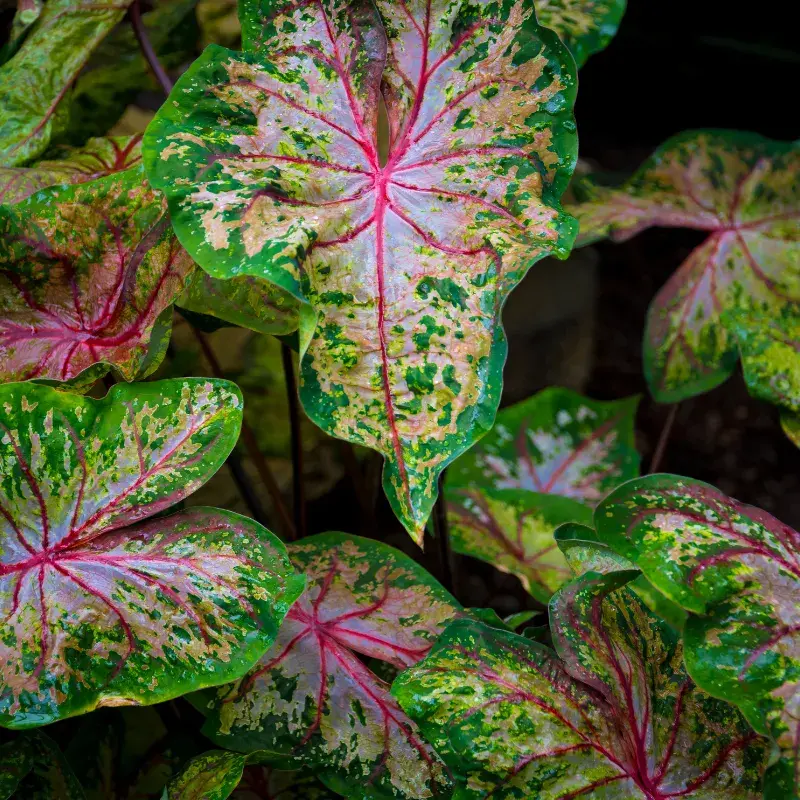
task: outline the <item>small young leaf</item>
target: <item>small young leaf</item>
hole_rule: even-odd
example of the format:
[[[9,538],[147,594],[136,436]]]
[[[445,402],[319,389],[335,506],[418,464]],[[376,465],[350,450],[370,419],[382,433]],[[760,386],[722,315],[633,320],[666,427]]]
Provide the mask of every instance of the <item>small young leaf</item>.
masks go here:
[[[800,302],[800,273],[798,253],[800,234],[800,144],[771,141],[757,135],[734,132],[699,131],[680,134],[663,144],[634,176],[617,189],[586,185],[587,201],[570,209],[580,221],[580,241],[586,243],[608,235],[620,242],[651,226],[688,227],[711,232],[707,240],[694,250],[658,294],[650,306],[644,340],[645,373],[653,396],[661,402],[675,402],[713,388],[730,377],[738,357],[736,338],[725,324],[725,316],[733,312],[775,319]]]
[[[117,384],[99,401],[28,383],[0,386],[0,524],[4,536],[0,548],[0,725],[17,728],[36,726],[108,705],[150,704],[242,676],[273,642],[280,620],[301,591],[303,580],[292,572],[282,544],[258,524],[230,512],[201,507],[145,523],[141,521],[174,505],[201,485],[221,466],[236,441],[241,421],[241,397],[232,383],[201,379],[187,379],[129,386]]]
[[[557,593],[551,602],[551,628],[561,660],[548,647],[465,618],[450,624],[425,660],[401,673],[391,691],[462,782],[458,800],[529,798],[568,800],[583,796],[608,800],[649,800],[681,797],[693,800],[757,800],[767,748],[733,707],[714,699],[695,687],[683,668],[681,645],[674,631],[653,616],[622,584],[635,573],[616,572],[605,576],[590,572]]]
[[[0,166],[18,166],[37,157],[46,150],[54,133],[64,127],[68,113],[64,100],[72,83],[96,46],[123,17],[131,0],[119,0],[113,4],[105,0],[48,0],[20,49],[0,70]]]
[[[442,469],[490,427],[498,403],[506,345],[499,314],[505,298],[531,265],[548,254],[567,255],[573,238],[573,221],[561,212],[558,201],[574,165],[576,140],[572,109],[576,85],[572,60],[553,33],[537,26],[532,3],[521,0],[403,2],[321,1],[288,6],[279,0],[241,3],[244,54],[211,45],[181,78],[145,133],[145,159],[150,180],[168,195],[175,231],[198,264],[216,278],[246,275],[267,278],[312,306],[319,321],[303,354],[301,398],[309,417],[328,433],[380,451],[386,459],[383,485],[395,512],[418,543],[437,494],[437,478]],[[376,137],[381,75],[391,134],[388,161],[381,163]]]
[[[599,536],[640,568],[654,586],[691,613],[684,629],[687,666],[694,680],[708,692],[737,704],[756,731],[770,736],[779,744],[793,777],[792,796],[798,795],[797,743],[800,739],[800,535],[764,511],[739,503],[706,483],[670,475],[651,475],[621,486],[596,509],[596,525]]]
[[[141,135],[130,137],[91,138],[82,148],[59,148],[48,159],[40,161],[29,167],[0,167],[0,204],[11,205],[25,199],[42,189],[56,185],[83,183],[131,168],[141,162]]]
[[[426,798],[446,792],[449,782],[444,766],[390,696],[387,685],[366,667],[355,653],[385,661],[401,669],[424,657],[444,625],[460,611],[454,600],[410,558],[379,542],[329,532],[289,546],[294,565],[308,575],[309,589],[288,614],[275,644],[252,673],[233,686],[221,688],[203,731],[218,745],[245,751],[266,750],[276,754],[278,766],[311,768],[334,790],[353,798]]]
[[[626,8],[626,0],[534,0],[537,18],[540,24],[555,31],[571,51],[579,68],[584,65],[589,56],[602,50],[607,46],[616,33]]]
[[[124,380],[134,380],[147,359],[149,337],[158,319],[182,289],[194,265],[171,231],[163,198],[148,187],[141,166],[87,184],[45,191],[11,207],[0,210],[0,381],[42,378],[65,381],[96,365],[101,372],[113,367]]]

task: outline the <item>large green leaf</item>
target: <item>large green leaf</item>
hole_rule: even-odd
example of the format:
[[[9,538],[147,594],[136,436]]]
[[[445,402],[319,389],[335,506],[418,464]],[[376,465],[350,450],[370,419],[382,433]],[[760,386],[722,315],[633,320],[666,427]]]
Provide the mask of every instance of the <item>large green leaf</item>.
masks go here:
[[[203,508],[142,522],[188,496],[221,466],[236,441],[241,421],[241,397],[233,383],[201,379],[186,379],[131,386],[117,384],[103,400],[89,399],[29,383],[0,386],[0,529],[3,533],[0,548],[0,725],[18,728],[36,726],[106,705],[148,704],[241,677],[273,642],[281,619],[302,589],[303,580],[292,573],[283,545],[258,524],[230,512]]]
[[[620,242],[651,226],[688,227],[711,232],[707,240],[692,252],[655,298],[649,310],[644,345],[645,373],[653,396],[659,401],[674,402],[713,388],[732,374],[738,355],[736,338],[725,323],[725,317],[733,312],[760,317],[779,317],[800,301],[800,144],[775,142],[753,134],[718,131],[685,132],[667,141],[619,189],[587,184],[588,200],[570,209],[579,219],[584,244],[607,235]]]
[[[710,697],[694,685],[684,669],[681,644],[676,634],[647,610],[622,584],[637,573],[619,572],[602,575],[591,571],[557,593],[551,602],[551,628],[560,658],[548,648],[519,636],[469,620],[458,620],[449,626],[425,660],[400,674],[391,691],[463,783],[454,795],[457,800],[523,798],[567,800],[583,796],[605,800],[661,800],[678,797],[700,800],[756,800],[760,795],[761,776],[767,747],[748,727],[735,708]]]
[[[218,745],[242,751],[265,750],[274,754],[280,767],[310,767],[333,789],[352,798],[427,798],[445,793],[449,782],[444,766],[392,698],[385,683],[366,667],[356,654],[379,659],[402,669],[423,657],[447,622],[459,612],[456,602],[423,569],[406,556],[382,543],[329,532],[289,546],[295,568],[308,574],[309,589],[289,612],[274,646],[251,673],[234,686],[221,688],[203,730]]]
[[[148,348],[155,323],[182,290],[193,264],[171,231],[164,199],[148,186],[141,166],[85,184],[42,192],[14,206],[0,210],[0,381],[39,379],[69,380],[92,366],[107,372],[112,366],[124,380],[133,380],[148,361]],[[150,371],[162,357],[170,328],[160,337],[157,355],[150,354]]]
[[[540,24],[555,31],[569,48],[575,58],[577,65],[582,66],[591,55],[604,49],[609,43],[616,33],[626,8],[626,0],[534,0],[538,20]]]
[[[48,0],[38,18],[18,52],[0,68],[0,166],[17,166],[33,159],[45,151],[54,134],[64,128],[68,115],[68,103],[63,102],[75,78],[90,56],[93,49],[122,18],[131,0],[80,0]]]
[[[599,536],[640,568],[655,587],[692,613],[684,629],[687,666],[694,679],[707,691],[737,704],[757,731],[772,736],[783,752],[784,762],[770,772],[773,796],[787,798],[798,794],[797,744],[800,739],[800,535],[764,511],[736,502],[706,483],[669,475],[654,475],[627,483],[612,494],[596,509],[596,525]]]
[[[131,168],[141,161],[141,135],[130,137],[91,138],[82,148],[59,148],[49,157],[29,167],[0,167],[0,203],[10,205],[21,201],[42,189],[56,185],[83,183]]]
[[[438,473],[490,427],[499,398],[506,345],[499,314],[505,297],[533,263],[548,254],[566,255],[573,239],[573,223],[557,203],[574,165],[576,143],[572,107],[576,86],[572,60],[551,32],[537,26],[532,4],[519,0],[377,2],[324,0],[296,5],[248,0],[241,5],[244,54],[211,45],[181,79],[145,134],[145,160],[151,181],[168,195],[175,231],[199,265],[217,278],[247,275],[267,278],[312,305],[319,321],[302,360],[302,400],[309,416],[328,433],[374,448],[385,456],[384,486],[394,510],[418,542],[436,497]],[[391,139],[387,163],[378,154],[376,133],[381,75]]]

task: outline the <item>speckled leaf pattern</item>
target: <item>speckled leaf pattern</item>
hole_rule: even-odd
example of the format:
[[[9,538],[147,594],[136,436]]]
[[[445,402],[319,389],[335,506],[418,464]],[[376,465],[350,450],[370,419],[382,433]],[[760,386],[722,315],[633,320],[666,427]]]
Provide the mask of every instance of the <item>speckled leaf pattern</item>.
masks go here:
[[[677,636],[624,588],[605,601],[604,597],[635,574],[620,572],[604,575],[590,572],[560,591],[551,602],[551,628],[562,660],[551,650],[533,641],[465,619],[450,625],[426,659],[397,677],[392,692],[464,785],[453,796],[459,800],[475,798],[572,800],[580,796],[600,800],[664,800],[675,797],[709,800],[757,800],[766,748],[735,709],[701,692],[686,675]]]
[[[23,759],[22,775],[14,793],[8,796],[16,800],[87,800],[82,788],[56,744],[49,736],[38,731],[23,733],[11,743]]]
[[[446,623],[459,612],[455,601],[411,559],[382,543],[329,532],[290,546],[290,555],[297,569],[308,576],[308,590],[288,614],[277,641],[255,669],[238,684],[221,689],[203,731],[218,745],[243,751],[264,750],[277,754],[279,767],[310,767],[333,789],[351,798],[427,798],[446,793],[450,781],[440,760],[389,694],[388,686],[364,665],[355,653],[385,661],[400,669],[416,662],[426,654]]]
[[[328,433],[377,449],[385,456],[384,487],[396,513],[418,542],[435,499],[438,472],[490,427],[499,398],[506,344],[499,317],[503,299],[533,263],[548,254],[567,255],[574,233],[573,220],[562,213],[557,202],[574,165],[576,141],[571,109],[576,87],[572,60],[552,33],[536,26],[532,5],[522,0],[410,0],[372,4],[363,0],[306,0],[289,3],[275,1],[242,3],[244,54],[210,46],[179,82],[145,134],[145,160],[152,183],[167,193],[176,233],[200,266],[219,278],[245,274],[267,278],[312,304],[319,321],[302,363],[302,401],[309,416]],[[391,137],[387,164],[381,164],[375,141],[381,74]]]
[[[9,800],[12,796],[25,776],[31,771],[31,756],[30,752],[21,739],[15,739],[7,742],[0,746],[0,800]]]
[[[593,507],[606,494],[621,483],[639,474],[639,456],[635,449],[634,420],[639,398],[633,397],[618,401],[602,402],[592,400],[566,389],[551,386],[531,398],[499,411],[493,430],[449,469],[447,476],[447,486],[462,487],[485,486],[498,489],[517,488],[534,492],[563,495]]]
[[[555,31],[569,48],[575,58],[577,65],[582,66],[591,55],[604,49],[615,35],[626,8],[626,0],[534,0],[538,20],[540,24]]]
[[[553,536],[558,524],[569,522],[591,523],[592,511],[571,498],[534,493],[517,489],[495,490],[446,488],[446,495],[449,529],[452,546],[455,551],[483,560],[500,570],[518,576],[527,592],[545,604],[556,589],[572,576]]]
[[[72,83],[98,43],[123,17],[131,0],[48,0],[20,49],[0,70],[0,166],[18,166],[35,158],[45,151],[54,133],[64,127],[68,114],[66,97]]]
[[[653,396],[659,401],[674,402],[710,389],[724,381],[734,369],[738,355],[736,338],[725,323],[725,316],[733,312],[760,317],[779,317],[800,300],[800,145],[776,142],[752,134],[718,131],[683,132],[662,145],[635,175],[619,188],[588,187],[589,199],[570,210],[579,218],[583,243],[605,236],[621,241],[650,226],[687,227],[710,232],[709,237],[689,255],[651,303],[644,340],[645,373]]]
[[[781,426],[784,432],[791,441],[800,449],[800,415],[787,413],[781,415]]]
[[[61,148],[48,158],[28,167],[0,167],[0,204],[11,205],[25,199],[41,189],[56,185],[83,183],[131,168],[141,162],[141,135],[129,137],[102,137],[91,139],[81,148]]]
[[[216,317],[226,322],[266,334],[285,335],[297,330],[299,322],[299,302],[292,295],[269,281],[251,276],[243,276],[225,280],[213,278],[203,270],[195,269],[188,285],[176,301],[178,306],[187,310]]]
[[[7,39],[0,48],[0,64],[4,63],[16,53],[28,32],[40,15],[44,4],[43,0],[17,0],[15,13],[10,28],[7,32]]]
[[[293,574],[282,544],[258,524],[230,512],[201,508],[142,523],[189,495],[221,466],[236,441],[241,421],[241,395],[231,382],[186,379],[128,386],[117,384],[103,400],[89,399],[29,383],[0,386],[0,523],[3,533],[0,555],[0,603],[4,612],[0,635],[0,725],[19,728],[35,726],[91,710],[99,705],[148,704],[241,677],[273,642],[281,619],[302,589],[303,579]]]
[[[44,191],[13,207],[0,209],[0,379],[7,381],[40,378],[67,380],[96,365],[112,368],[125,380],[133,380],[146,360],[150,333],[159,317],[181,291],[194,265],[171,231],[164,200],[148,186],[141,166],[87,184]]]
[[[611,494],[595,512],[598,536],[635,563],[658,589],[692,613],[685,627],[686,661],[691,675],[705,690],[738,704],[758,733],[770,734],[783,751],[788,775],[785,798],[798,794],[798,746],[800,731],[800,535],[764,511],[738,503],[706,483],[668,475],[653,475],[627,484]]]

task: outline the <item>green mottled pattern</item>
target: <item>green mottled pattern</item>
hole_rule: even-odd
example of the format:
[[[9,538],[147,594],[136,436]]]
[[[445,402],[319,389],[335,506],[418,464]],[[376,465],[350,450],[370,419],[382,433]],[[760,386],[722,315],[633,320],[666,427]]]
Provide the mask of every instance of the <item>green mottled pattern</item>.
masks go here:
[[[148,186],[141,166],[88,183],[43,191],[12,207],[0,207],[0,381],[37,379],[70,380],[91,367],[107,372],[112,367],[124,380],[132,381],[148,359],[149,338],[157,321],[181,291],[194,265],[171,231],[164,199]],[[162,328],[169,323],[169,316],[160,318]]]
[[[800,289],[800,144],[771,141],[755,134],[719,131],[684,132],[664,143],[629,180],[616,189],[585,184],[586,201],[569,209],[578,217],[581,228],[580,241],[587,243],[607,235],[620,242],[651,226],[687,227],[710,232],[708,238],[689,255],[651,303],[644,340],[645,373],[653,396],[661,402],[674,402],[710,389],[724,381],[732,373],[738,357],[737,338],[724,322],[730,312],[756,317],[780,317],[789,308],[797,310]]]
[[[0,745],[0,800],[9,800],[13,795],[26,775],[30,772],[32,765],[30,749],[24,746],[24,742],[20,737]]]
[[[760,797],[760,782],[767,749],[733,707],[715,700],[695,687],[686,674],[677,637],[624,588],[605,600],[606,595],[631,577],[631,573],[587,574],[562,590],[551,601],[551,628],[562,660],[540,643],[466,619],[451,623],[425,660],[400,674],[391,691],[461,782],[454,799],[526,800],[532,798],[567,800],[584,796],[598,800],[652,800],[678,796],[700,800],[755,800]]]
[[[517,576],[529,594],[545,604],[554,592],[570,577],[570,570],[554,539],[554,531],[559,524],[573,521],[591,523],[592,510],[571,498],[535,493],[517,489],[491,490],[475,488],[446,489],[446,490],[447,512],[451,542],[455,551],[483,560],[500,570]]]
[[[10,205],[21,201],[42,189],[56,185],[66,185],[86,182],[131,168],[141,161],[141,135],[130,137],[103,137],[91,139],[79,148],[66,147],[57,149],[45,159],[37,162],[28,167],[0,167],[0,204]]]
[[[68,115],[68,103],[64,101],[71,84],[99,42],[124,16],[131,0],[48,0],[18,52],[0,68],[0,166],[17,166],[33,159],[45,151],[53,135],[64,128]]]
[[[302,589],[303,580],[293,574],[282,544],[258,524],[230,512],[200,508],[143,523],[144,519],[175,505],[202,484],[221,466],[236,441],[241,421],[241,395],[232,383],[202,379],[186,379],[112,388],[103,400],[94,400],[27,383],[0,386],[0,528],[0,605],[4,611],[0,634],[0,725],[21,728],[39,725],[93,709],[99,705],[148,704],[242,676],[273,642],[280,621]]]
[[[276,754],[278,767],[310,767],[333,789],[354,799],[428,798],[445,792],[450,783],[442,763],[392,698],[385,683],[362,663],[355,653],[383,661],[401,669],[424,657],[442,629],[459,611],[456,601],[411,559],[383,543],[329,532],[289,546],[294,565],[308,575],[308,590],[288,614],[274,647],[242,682],[221,689],[208,717],[204,732],[218,745],[243,751],[266,750]]]
[[[781,414],[781,426],[788,437],[799,449],[800,447],[800,415],[788,413]]]
[[[629,483],[612,493],[595,512],[598,536],[635,563],[658,589],[692,613],[684,629],[687,666],[694,679],[707,691],[737,704],[757,731],[771,736],[782,750],[792,778],[785,797],[798,795],[797,743],[800,739],[800,564],[800,535],[764,511],[738,503],[707,484],[678,476],[654,475]]]
[[[418,542],[434,502],[440,470],[490,428],[499,399],[506,345],[499,314],[504,298],[532,264],[548,254],[567,255],[574,233],[573,220],[561,212],[558,201],[574,165],[576,143],[572,107],[576,86],[573,61],[553,34],[537,26],[531,4],[522,0],[412,0],[372,4],[363,0],[318,0],[300,3],[242,2],[244,54],[210,46],[183,77],[145,134],[145,160],[152,183],[167,193],[176,233],[200,266],[217,278],[248,274],[267,278],[311,304],[318,320],[302,360],[302,400],[309,417],[328,433],[377,450],[385,456],[384,487],[395,512]],[[382,163],[376,141],[379,88],[386,100],[390,131],[389,161]]]
[[[572,52],[578,66],[582,66],[591,55],[606,48],[616,33],[626,8],[626,0],[534,0],[537,18],[540,24],[555,31]]]
[[[12,768],[16,767],[23,774],[14,774],[14,780],[19,779],[16,790],[13,794],[3,795],[0,789],[0,797],[10,797],[16,800],[86,800],[85,793],[56,744],[49,736],[37,731],[21,734],[5,746],[8,753],[15,752],[16,756]],[[4,785],[0,776],[0,788]],[[0,762],[0,768],[5,767],[4,763]]]
[[[266,334],[285,335],[297,330],[299,322],[299,303],[292,295],[269,281],[251,276],[243,276],[225,280],[213,278],[205,271],[196,268],[187,287],[176,301],[178,306],[187,310],[216,317],[226,322]]]
[[[44,4],[44,0],[17,0],[17,9],[7,34],[7,40],[0,47],[0,65],[2,65],[16,53],[31,27],[39,17]]]

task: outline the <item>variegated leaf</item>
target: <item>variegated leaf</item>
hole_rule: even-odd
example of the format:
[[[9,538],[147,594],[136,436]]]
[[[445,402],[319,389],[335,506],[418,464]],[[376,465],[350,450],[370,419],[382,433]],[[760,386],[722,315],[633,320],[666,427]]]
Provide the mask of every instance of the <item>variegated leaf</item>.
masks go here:
[[[221,466],[236,441],[241,421],[241,396],[233,384],[199,378],[113,387],[103,400],[93,400],[28,383],[0,386],[0,528],[3,537],[0,546],[0,725],[18,728],[36,726],[106,705],[148,704],[241,677],[273,642],[280,621],[302,589],[303,580],[292,572],[283,545],[258,524],[229,512],[204,507],[142,523],[188,496]]]
[[[131,168],[141,162],[141,135],[130,137],[91,138],[82,148],[60,148],[48,158],[28,167],[0,167],[0,204],[10,205],[21,201],[42,189],[56,185],[83,183]]]
[[[171,231],[164,200],[147,185],[141,166],[87,184],[48,190],[12,207],[0,209],[0,379],[6,381],[36,379],[70,380],[96,364],[103,372],[113,367],[123,380],[133,380],[146,362],[150,335],[158,319],[182,289],[193,264]]]
[[[44,0],[17,0],[17,9],[11,24],[7,39],[0,48],[0,65],[4,64],[17,52],[29,30],[36,21],[40,15],[44,4]]]
[[[490,427],[499,398],[506,346],[499,315],[503,300],[532,264],[547,254],[566,255],[573,237],[573,221],[559,210],[558,200],[575,162],[574,66],[554,34],[537,26],[532,4],[521,0],[415,0],[411,2],[342,0],[289,3],[245,1],[241,8],[244,54],[210,46],[183,77],[145,134],[145,159],[151,181],[168,195],[176,233],[198,263],[215,277],[262,276],[311,303],[319,320],[302,362],[302,401],[309,416],[328,433],[374,448],[385,456],[384,486],[394,510],[418,542],[435,499],[437,478],[443,467]],[[390,128],[389,160],[383,163],[375,143],[381,75]]]
[[[797,744],[800,739],[800,535],[765,512],[729,498],[707,483],[669,475],[653,475],[625,484],[607,498],[596,511],[596,524],[599,536],[640,568],[654,586],[691,613],[684,629],[687,667],[695,681],[705,690],[738,705],[755,729],[774,738],[783,753],[783,762],[770,771],[767,783],[775,797],[795,797],[799,793]]]
[[[280,767],[309,767],[335,790],[352,798],[427,798],[447,793],[449,778],[440,760],[390,696],[387,685],[364,665],[356,654],[376,658],[401,669],[424,657],[444,625],[458,613],[457,603],[411,559],[382,543],[329,532],[289,546],[296,569],[306,572],[310,587],[288,614],[274,647],[242,682],[221,689],[203,730],[218,745],[244,751],[263,750],[273,753]]]
[[[796,414],[786,413],[781,416],[781,426],[784,432],[791,441],[800,449],[800,415]]]
[[[680,797],[695,800],[757,800],[767,747],[748,727],[736,708],[709,697],[692,683],[683,666],[681,644],[672,630],[648,611],[622,584],[637,573],[616,572],[606,575],[590,572],[558,592],[551,602],[551,629],[561,658],[546,647],[518,636],[465,619],[451,623],[425,660],[400,674],[391,690],[464,785],[453,796],[459,800],[475,798],[542,798],[568,800],[583,796],[605,800],[663,800]]]
[[[0,791],[0,797],[9,797],[13,800],[87,800],[84,791],[55,742],[41,731],[22,733],[7,746],[13,747],[17,756],[14,778],[20,778],[12,794],[4,795]],[[0,787],[4,781],[0,777]]]
[[[0,70],[0,166],[18,166],[35,158],[45,151],[54,133],[63,128],[69,115],[67,105],[64,101],[72,83],[97,45],[123,17],[132,0],[48,0],[20,49]]]
[[[570,578],[570,570],[554,538],[555,527],[566,522],[591,523],[592,513],[589,508],[569,498],[510,489],[503,490],[453,489],[447,487],[446,494],[450,537],[454,550],[487,562],[500,570],[517,576],[529,594],[545,604],[557,588]]]
[[[582,66],[591,55],[605,49],[616,33],[626,7],[626,0],[534,0],[538,20],[540,24],[555,31],[569,48],[575,58],[577,65]]]
[[[800,144],[774,142],[757,135],[732,132],[699,131],[680,134],[662,145],[634,176],[619,188],[587,187],[589,199],[570,209],[579,219],[584,244],[607,235],[620,242],[651,226],[688,227],[711,232],[707,240],[694,250],[657,295],[649,310],[644,346],[645,372],[653,396],[659,401],[674,402],[710,389],[724,381],[732,373],[738,357],[736,338],[725,324],[725,315],[735,312],[758,317],[779,317],[789,309],[798,310],[800,283]]]

